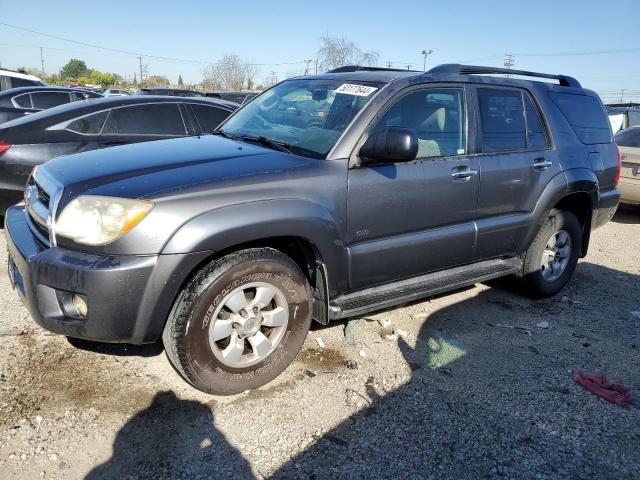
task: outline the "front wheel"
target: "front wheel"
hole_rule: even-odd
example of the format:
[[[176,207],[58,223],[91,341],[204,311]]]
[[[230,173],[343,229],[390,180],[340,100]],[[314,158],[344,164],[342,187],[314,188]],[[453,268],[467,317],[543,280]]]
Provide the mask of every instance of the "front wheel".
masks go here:
[[[525,293],[534,298],[546,298],[557,294],[566,284],[570,279],[576,267],[582,247],[582,235],[580,223],[575,215],[569,211],[553,210],[539,231],[524,257],[523,278]]]
[[[266,384],[282,372],[293,360],[304,342],[310,326],[309,286],[306,278],[296,263],[279,251],[269,248],[257,248],[239,251],[214,261],[199,271],[181,292],[175,303],[164,330],[163,341],[168,358],[179,373],[195,387],[207,393],[226,395],[239,393]]]

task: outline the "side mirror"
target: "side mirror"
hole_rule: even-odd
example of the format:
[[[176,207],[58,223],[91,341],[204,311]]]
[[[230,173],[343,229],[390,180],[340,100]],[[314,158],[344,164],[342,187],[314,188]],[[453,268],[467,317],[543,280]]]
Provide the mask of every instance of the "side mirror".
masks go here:
[[[363,164],[408,162],[415,159],[418,152],[418,140],[415,130],[397,127],[388,127],[371,134],[360,150],[359,155],[363,160]]]

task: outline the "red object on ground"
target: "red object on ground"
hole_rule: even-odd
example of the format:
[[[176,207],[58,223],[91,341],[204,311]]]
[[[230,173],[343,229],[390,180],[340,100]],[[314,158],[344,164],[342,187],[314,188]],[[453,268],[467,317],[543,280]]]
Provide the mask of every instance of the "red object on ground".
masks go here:
[[[580,385],[592,393],[610,402],[620,406],[627,406],[631,404],[631,391],[622,384],[614,384],[609,382],[604,374],[579,372],[575,378],[576,383]]]

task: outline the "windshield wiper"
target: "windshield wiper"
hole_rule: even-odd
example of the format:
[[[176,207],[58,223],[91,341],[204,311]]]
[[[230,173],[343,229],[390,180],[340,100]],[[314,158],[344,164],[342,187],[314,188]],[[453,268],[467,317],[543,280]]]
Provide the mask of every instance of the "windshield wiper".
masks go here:
[[[239,135],[238,134],[237,139],[250,142],[254,142],[269,148],[287,153],[292,153],[291,149],[291,145],[284,142],[275,141],[263,136]]]
[[[238,140],[239,136],[223,130],[215,130],[210,134],[222,136],[226,138],[234,140]]]

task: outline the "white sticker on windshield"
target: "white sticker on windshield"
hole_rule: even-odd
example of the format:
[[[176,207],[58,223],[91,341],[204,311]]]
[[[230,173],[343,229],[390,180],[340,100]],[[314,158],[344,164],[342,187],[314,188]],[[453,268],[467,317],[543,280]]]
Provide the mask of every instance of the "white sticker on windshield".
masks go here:
[[[338,88],[336,89],[336,93],[366,97],[377,90],[377,88],[369,86],[352,84],[343,84]]]

